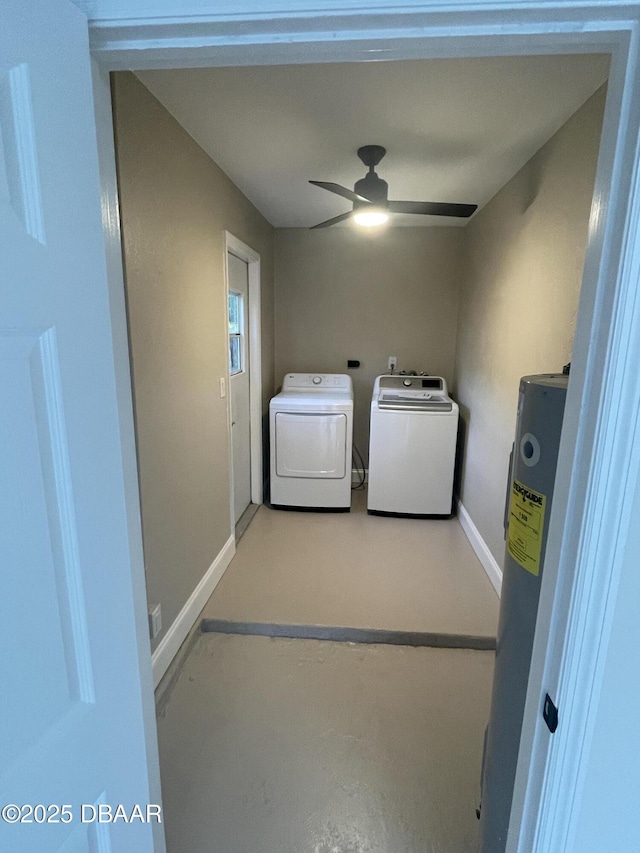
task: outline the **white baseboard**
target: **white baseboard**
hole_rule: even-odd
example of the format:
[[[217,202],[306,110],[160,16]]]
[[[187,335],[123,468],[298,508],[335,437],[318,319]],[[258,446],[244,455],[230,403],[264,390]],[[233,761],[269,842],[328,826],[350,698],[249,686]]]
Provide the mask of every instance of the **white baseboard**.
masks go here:
[[[231,535],[212,564],[198,584],[152,655],[152,666],[155,690],[177,652],[189,633],[205,604],[223,575],[235,553],[235,537]]]
[[[352,468],[351,475],[351,479],[352,485],[359,485],[361,480],[362,473],[361,469]],[[365,485],[368,481],[368,470],[365,469],[365,481],[364,479]]]
[[[463,504],[458,501],[458,517],[461,525],[472,547],[483,567],[498,596],[501,596],[502,576],[502,570],[483,539]]]

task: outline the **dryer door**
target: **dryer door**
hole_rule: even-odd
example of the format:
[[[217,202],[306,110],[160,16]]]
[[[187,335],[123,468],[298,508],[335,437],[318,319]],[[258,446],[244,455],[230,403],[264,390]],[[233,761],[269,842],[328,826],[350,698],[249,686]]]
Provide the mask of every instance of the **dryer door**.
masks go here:
[[[276,474],[280,477],[289,477],[323,479],[343,479],[346,474],[346,453],[347,417],[344,413],[328,414],[307,414],[278,412],[275,417],[276,435]]]

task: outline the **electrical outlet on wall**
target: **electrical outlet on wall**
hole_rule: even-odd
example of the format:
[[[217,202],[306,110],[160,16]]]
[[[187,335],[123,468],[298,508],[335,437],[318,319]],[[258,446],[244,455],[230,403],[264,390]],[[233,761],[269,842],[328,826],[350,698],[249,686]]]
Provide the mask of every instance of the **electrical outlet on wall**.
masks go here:
[[[162,628],[162,623],[161,604],[159,603],[151,610],[150,610],[148,615],[149,621],[150,638],[153,639],[159,634]]]
[[[389,373],[393,373],[396,370],[397,366],[397,357],[395,356],[389,356],[388,361],[388,369]]]

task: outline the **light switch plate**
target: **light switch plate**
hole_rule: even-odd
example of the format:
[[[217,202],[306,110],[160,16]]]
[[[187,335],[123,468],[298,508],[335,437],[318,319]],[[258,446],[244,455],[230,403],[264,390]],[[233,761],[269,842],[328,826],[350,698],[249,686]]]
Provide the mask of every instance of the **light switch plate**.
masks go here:
[[[223,398],[226,396],[226,381],[224,377],[220,377],[220,397]]]

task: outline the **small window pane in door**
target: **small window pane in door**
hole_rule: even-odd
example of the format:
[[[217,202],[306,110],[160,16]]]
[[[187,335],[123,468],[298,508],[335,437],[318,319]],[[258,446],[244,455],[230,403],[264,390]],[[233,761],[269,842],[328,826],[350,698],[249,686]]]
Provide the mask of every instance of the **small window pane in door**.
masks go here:
[[[244,313],[243,297],[241,293],[229,292],[228,301],[229,343],[229,362],[230,374],[233,375],[243,372],[244,368],[243,361],[243,343],[242,339],[243,335]]]
[[[228,308],[229,334],[238,334],[242,331],[240,327],[241,321],[241,294],[230,292],[228,298]]]
[[[230,374],[236,374],[242,372],[241,343],[241,339],[239,335],[231,335],[229,339],[230,367]]]

